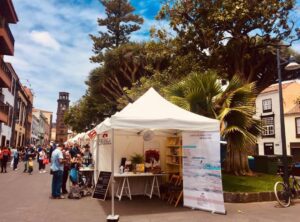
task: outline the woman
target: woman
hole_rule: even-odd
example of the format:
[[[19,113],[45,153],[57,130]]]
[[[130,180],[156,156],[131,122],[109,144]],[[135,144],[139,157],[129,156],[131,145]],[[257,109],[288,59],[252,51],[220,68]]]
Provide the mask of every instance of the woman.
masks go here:
[[[19,156],[20,156],[19,152],[19,148],[18,148],[14,150],[13,157],[13,170],[17,170],[17,168],[19,161]]]
[[[38,154],[39,170],[40,173],[44,173],[46,172],[45,168],[45,164],[44,161],[47,157],[46,153],[44,148],[41,148]]]
[[[11,154],[9,149],[7,147],[3,147],[1,153],[2,158],[1,163],[1,173],[7,173],[7,163],[9,160]]]

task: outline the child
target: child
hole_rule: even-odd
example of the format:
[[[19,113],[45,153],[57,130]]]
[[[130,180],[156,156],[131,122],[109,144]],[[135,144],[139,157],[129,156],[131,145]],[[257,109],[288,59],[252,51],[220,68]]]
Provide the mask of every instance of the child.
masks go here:
[[[32,157],[29,157],[28,164],[28,172],[31,176],[32,175],[33,167],[33,161]]]

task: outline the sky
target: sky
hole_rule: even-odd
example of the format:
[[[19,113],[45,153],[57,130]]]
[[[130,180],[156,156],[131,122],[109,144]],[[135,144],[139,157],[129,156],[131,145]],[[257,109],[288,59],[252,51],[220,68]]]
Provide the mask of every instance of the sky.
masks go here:
[[[16,25],[10,25],[12,31],[15,39],[15,53],[13,57],[6,56],[4,60],[11,62],[19,77],[22,83],[32,89],[34,94],[34,107],[41,109],[48,110],[53,112],[55,122],[58,96],[60,91],[65,91],[70,93],[71,104],[77,101],[85,92],[86,88],[85,81],[89,73],[97,65],[90,63],[89,58],[93,55],[92,50],[92,42],[88,34],[96,34],[100,29],[97,23],[97,18],[101,18],[105,17],[105,12],[103,7],[98,0],[13,0],[14,6],[18,15],[19,21]],[[149,39],[149,31],[152,26],[163,26],[163,23],[155,21],[155,16],[161,6],[161,0],[131,0],[132,5],[136,8],[136,13],[144,17],[144,24],[140,30],[132,34],[131,40],[136,41],[143,41]],[[296,9],[295,16],[300,17],[300,0],[297,0],[298,9]],[[300,53],[300,41],[294,43],[293,48]]]

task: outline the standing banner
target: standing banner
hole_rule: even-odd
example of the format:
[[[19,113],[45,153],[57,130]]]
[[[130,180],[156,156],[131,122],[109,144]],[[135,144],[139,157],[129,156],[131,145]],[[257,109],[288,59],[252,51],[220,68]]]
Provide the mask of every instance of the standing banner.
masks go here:
[[[191,131],[191,132],[182,132],[183,152],[183,180],[184,202],[184,206],[225,214],[226,213],[224,203],[221,172],[220,153],[220,134],[218,131],[214,132],[207,132]]]

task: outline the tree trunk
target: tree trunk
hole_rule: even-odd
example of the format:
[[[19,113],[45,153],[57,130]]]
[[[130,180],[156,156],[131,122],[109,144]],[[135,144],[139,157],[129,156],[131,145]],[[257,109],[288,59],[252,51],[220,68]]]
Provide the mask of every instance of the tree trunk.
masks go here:
[[[225,172],[234,174],[238,176],[239,175],[253,175],[253,174],[249,167],[248,161],[248,157],[247,153],[243,150],[241,149],[235,148],[228,144],[225,162]]]

